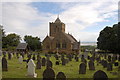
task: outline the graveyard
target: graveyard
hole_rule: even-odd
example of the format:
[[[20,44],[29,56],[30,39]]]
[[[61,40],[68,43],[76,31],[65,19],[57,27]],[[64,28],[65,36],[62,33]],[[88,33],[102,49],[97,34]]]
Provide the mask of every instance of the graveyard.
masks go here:
[[[77,79],[82,78],[88,78],[92,79],[95,72],[99,70],[101,70],[105,72],[107,74],[108,78],[117,79],[119,77],[118,66],[114,66],[114,64],[112,64],[112,70],[108,71],[106,67],[105,69],[100,63],[97,63],[97,60],[94,60],[94,69],[92,70],[89,69],[88,62],[90,61],[89,57],[93,55],[94,54],[92,54],[88,52],[81,52],[81,53],[78,58],[75,59],[75,54],[73,58],[66,57],[66,55],[64,55],[64,57],[65,59],[70,59],[68,60],[69,61],[65,60],[65,63],[62,63],[62,62],[61,58],[57,59],[55,56],[55,54],[50,54],[49,59],[48,56],[47,58],[45,54],[41,53],[40,52],[40,57],[41,57],[40,61],[43,63],[42,58],[48,59],[52,62],[52,66],[51,66],[55,73],[55,77],[59,72],[63,72],[65,74],[66,78],[79,78]],[[17,57],[15,53],[9,60],[9,56],[6,54],[7,63],[8,65],[8,69],[7,71],[3,71],[2,74],[2,78],[29,78],[27,79],[32,78],[34,77],[27,76],[27,70],[26,66],[27,64],[24,60],[27,60],[28,59],[27,55],[24,55],[24,59],[20,64],[19,58],[18,60],[18,55]],[[46,64],[42,64],[40,65],[41,67],[37,69],[36,67],[38,66],[35,67],[35,73],[37,73],[37,75],[36,79],[39,78],[43,78],[43,73],[47,66],[46,65]],[[86,66],[87,66],[86,69],[85,73],[81,74],[79,72],[79,66],[83,61],[84,63],[84,58],[82,62],[82,58],[83,54],[85,58],[87,63]],[[37,57],[38,53],[37,55],[34,51],[33,54],[36,54],[31,56],[31,57],[33,60],[36,66],[37,62]],[[58,65],[57,66],[56,61],[60,61]],[[103,56],[103,57],[100,58],[103,59],[107,56]],[[120,65],[120,61],[118,61],[119,63]],[[61,57],[63,56],[62,54]],[[84,69],[83,66],[82,68]],[[106,59],[107,61],[107,58]]]

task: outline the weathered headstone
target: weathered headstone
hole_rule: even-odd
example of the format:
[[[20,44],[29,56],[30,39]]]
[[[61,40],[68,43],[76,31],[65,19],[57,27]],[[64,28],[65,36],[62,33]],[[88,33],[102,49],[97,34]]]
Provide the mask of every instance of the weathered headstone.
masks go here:
[[[107,71],[112,71],[113,68],[112,63],[108,63],[107,66]]]
[[[85,63],[81,63],[79,66],[79,74],[86,74],[86,64]]]
[[[55,80],[55,73],[53,69],[49,67],[45,69],[43,73],[43,80]]]
[[[4,56],[2,59],[2,71],[8,71],[8,67],[6,58]]]
[[[19,58],[19,62],[21,65],[23,61],[23,57],[21,55]]]
[[[95,72],[93,76],[93,79],[96,80],[108,80],[108,76],[107,75],[104,71],[100,70],[99,70]]]
[[[101,62],[103,66],[103,68],[106,68],[107,66],[107,61],[106,60],[102,60],[102,62]]]
[[[37,77],[37,74],[35,72],[35,68],[36,66],[33,60],[31,58],[28,63],[28,69],[27,76],[32,77]]]
[[[63,72],[59,72],[56,76],[56,80],[66,80],[66,77],[64,73]]]
[[[40,60],[38,58],[36,65],[36,69],[41,69],[42,64]]]
[[[42,66],[45,66],[46,64],[46,59],[44,58],[42,58]]]
[[[95,70],[94,62],[93,61],[89,61],[88,66],[89,64],[89,70]]]

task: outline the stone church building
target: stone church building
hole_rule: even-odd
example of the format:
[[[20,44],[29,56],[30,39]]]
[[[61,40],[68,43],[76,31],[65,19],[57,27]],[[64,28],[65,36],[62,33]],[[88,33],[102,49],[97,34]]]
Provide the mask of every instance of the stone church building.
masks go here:
[[[48,34],[43,41],[42,43],[43,45],[43,52],[46,53],[58,53],[56,52],[61,53],[68,53],[66,54],[71,53],[79,53],[80,47],[80,41],[78,42],[72,35],[68,33],[69,34],[65,33],[65,24],[62,22],[61,21],[59,18],[59,17],[54,21],[56,22],[51,22],[49,23],[50,29],[49,27],[50,32],[49,30],[50,33],[48,37]]]

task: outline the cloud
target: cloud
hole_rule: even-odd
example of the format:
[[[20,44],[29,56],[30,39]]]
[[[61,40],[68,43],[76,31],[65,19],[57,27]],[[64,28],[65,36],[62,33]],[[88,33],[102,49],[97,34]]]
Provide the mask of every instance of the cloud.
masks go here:
[[[78,39],[76,40],[87,41],[96,41],[99,32],[95,32],[83,31],[85,29],[99,22],[103,22],[108,21],[107,18],[115,17],[117,8],[116,5],[118,3],[112,2],[107,3],[101,2],[89,2],[89,4],[87,3],[74,3],[74,2],[70,4],[69,1],[67,4],[67,2],[65,3],[59,3],[57,4],[61,6],[61,8],[66,9],[60,13],[60,18],[66,25],[66,32],[72,33],[74,37]],[[14,32],[18,34],[23,38],[24,35],[31,35],[40,37],[43,40],[45,37],[49,32],[49,22],[53,22],[56,18],[56,15],[58,14],[55,14],[47,12],[43,12],[37,8],[32,6],[31,3],[32,2],[4,2],[2,5],[2,11],[3,15],[1,16],[0,17],[2,17],[2,21],[0,21],[3,25],[7,34],[12,32],[12,33]]]

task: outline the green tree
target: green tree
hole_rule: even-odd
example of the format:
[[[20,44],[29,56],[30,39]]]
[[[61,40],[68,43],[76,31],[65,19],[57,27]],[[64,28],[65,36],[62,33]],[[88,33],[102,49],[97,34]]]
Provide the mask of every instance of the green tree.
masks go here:
[[[14,33],[10,33],[12,34],[8,34],[7,36],[3,36],[2,39],[2,47],[5,48],[11,47],[15,47],[19,44],[21,39],[20,36]]]
[[[113,27],[107,27],[109,26],[106,27],[101,31],[97,40],[98,42],[97,43],[97,47],[102,50],[109,51],[116,53],[118,53],[120,50],[119,51],[120,45],[120,23],[116,24],[114,24]]]
[[[27,44],[28,42],[28,45],[29,49],[33,51],[37,50],[41,50],[42,48],[40,38],[36,37],[34,37],[26,35],[25,37],[24,35],[24,40]]]

